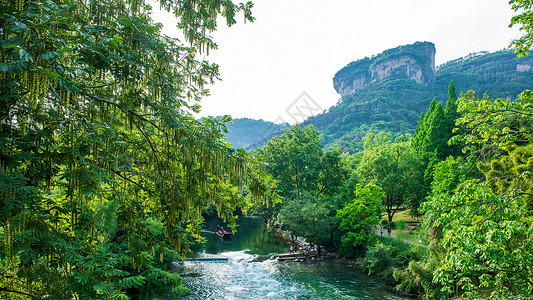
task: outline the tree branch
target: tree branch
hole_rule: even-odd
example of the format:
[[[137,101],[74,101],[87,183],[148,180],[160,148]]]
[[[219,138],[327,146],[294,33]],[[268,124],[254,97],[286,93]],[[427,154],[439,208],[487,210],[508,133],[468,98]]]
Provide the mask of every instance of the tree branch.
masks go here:
[[[108,100],[92,95],[85,93],[79,93],[82,95],[90,98],[91,99],[117,107],[125,113],[130,114],[136,117],[145,122],[150,124],[159,130],[163,132],[159,126],[153,122],[147,119],[143,116],[137,113],[118,104]]]
[[[28,296],[34,298],[35,298],[35,295],[30,294],[25,292],[13,290],[8,289],[4,287],[0,287],[0,291],[6,292],[8,293],[12,293]]]

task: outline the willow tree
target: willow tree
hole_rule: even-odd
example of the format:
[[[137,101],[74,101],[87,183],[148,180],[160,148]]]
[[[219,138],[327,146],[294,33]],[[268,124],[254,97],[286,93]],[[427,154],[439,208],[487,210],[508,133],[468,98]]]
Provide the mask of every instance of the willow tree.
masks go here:
[[[210,204],[216,207],[220,216],[233,220],[231,213],[238,206],[248,207],[251,201],[266,201],[269,193],[268,182],[251,157],[242,150],[233,150],[223,142],[224,122],[211,119],[195,120],[193,113],[199,111],[198,101],[209,92],[204,88],[219,75],[217,65],[196,58],[199,54],[217,48],[209,34],[216,29],[218,16],[223,15],[228,25],[234,24],[236,14],[240,12],[251,22],[251,3],[236,5],[230,1],[163,0],[159,2],[163,9],[174,12],[184,36],[183,41],[160,34],[161,25],[150,20],[151,7],[142,0],[123,1],[67,0],[46,1],[0,0],[0,32],[2,39],[0,70],[0,228],[2,253],[0,264],[0,298],[27,298],[48,296],[54,298],[125,298],[125,289],[141,285],[144,278],[118,268],[117,256],[109,248],[110,236],[104,207],[112,202],[116,207],[120,229],[130,248],[127,255],[132,269],[140,270],[154,254],[159,242],[150,238],[144,221],[149,217],[163,221],[166,237],[178,252],[186,252],[189,238],[198,236],[202,208]],[[241,192],[244,187],[249,191],[246,199]]]

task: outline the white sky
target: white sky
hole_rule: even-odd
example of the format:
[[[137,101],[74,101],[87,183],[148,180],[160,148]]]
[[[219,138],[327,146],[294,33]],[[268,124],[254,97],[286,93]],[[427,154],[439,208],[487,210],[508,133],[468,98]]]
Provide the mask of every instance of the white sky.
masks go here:
[[[209,55],[207,59],[220,65],[221,81],[210,87],[211,95],[201,102],[203,116],[231,115],[235,118],[245,117],[270,121],[292,121],[285,110],[305,92],[322,109],[327,109],[336,103],[340,97],[333,88],[332,79],[335,73],[349,62],[377,54],[387,49],[420,41],[430,41],[436,45],[436,65],[479,51],[496,51],[507,47],[512,40],[520,36],[516,25],[513,29],[507,28],[514,13],[506,0],[329,0],[255,0],[253,12],[256,22],[243,24],[243,18],[239,15],[238,24],[229,28],[221,23],[218,31],[213,34],[219,49]],[[163,32],[172,36],[179,36],[170,16],[156,13],[153,19],[164,24]]]

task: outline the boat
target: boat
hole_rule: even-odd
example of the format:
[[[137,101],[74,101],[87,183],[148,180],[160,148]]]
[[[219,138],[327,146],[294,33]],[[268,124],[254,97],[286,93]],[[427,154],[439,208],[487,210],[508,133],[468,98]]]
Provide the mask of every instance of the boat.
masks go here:
[[[222,238],[227,238],[231,237],[232,233],[233,234],[232,232],[228,232],[225,230],[218,230],[217,233],[218,236]]]

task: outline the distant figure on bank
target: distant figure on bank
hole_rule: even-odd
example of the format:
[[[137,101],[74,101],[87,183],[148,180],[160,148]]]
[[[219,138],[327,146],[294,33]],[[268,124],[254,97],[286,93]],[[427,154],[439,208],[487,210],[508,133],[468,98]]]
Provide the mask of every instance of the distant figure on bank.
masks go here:
[[[390,226],[386,229],[388,230],[388,234],[391,235],[391,230]]]
[[[381,227],[380,232],[382,238],[383,235],[383,227]]]

